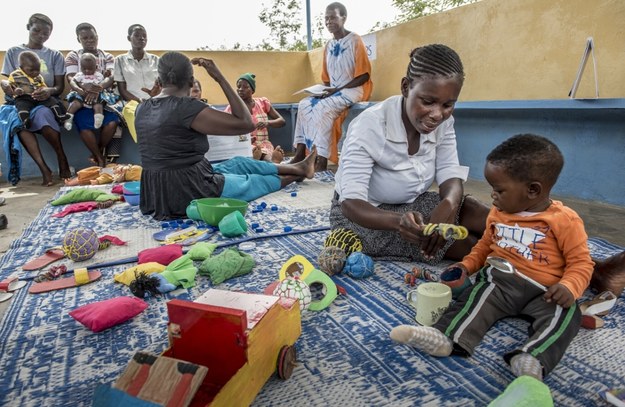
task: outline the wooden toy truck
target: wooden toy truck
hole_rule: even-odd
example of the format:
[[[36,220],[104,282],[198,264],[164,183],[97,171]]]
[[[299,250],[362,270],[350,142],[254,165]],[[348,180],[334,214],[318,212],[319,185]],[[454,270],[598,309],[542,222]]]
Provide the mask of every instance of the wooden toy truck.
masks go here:
[[[291,374],[295,364],[296,354],[294,344],[301,332],[301,317],[297,300],[265,295],[211,289],[194,302],[173,299],[167,303],[169,319],[168,330],[170,346],[162,355],[205,366],[209,369],[190,406],[243,406],[251,404],[262,387],[276,370],[280,378],[287,379]]]

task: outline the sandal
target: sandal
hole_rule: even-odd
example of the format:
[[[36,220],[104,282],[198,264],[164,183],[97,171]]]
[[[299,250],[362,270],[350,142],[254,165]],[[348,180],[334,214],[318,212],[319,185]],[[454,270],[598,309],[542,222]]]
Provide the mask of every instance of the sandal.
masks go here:
[[[25,281],[20,281],[18,277],[14,275],[15,276],[10,276],[4,280],[0,282],[0,292],[4,292],[9,293],[17,290],[25,286],[28,283]]]
[[[582,315],[595,316],[603,316],[607,315],[614,305],[615,305],[617,298],[611,291],[605,291],[594,297],[592,300],[582,302],[579,306],[580,310],[582,313]]]
[[[37,270],[42,268],[48,265],[65,257],[63,250],[57,247],[58,248],[54,248],[48,249],[40,256],[28,262],[22,266],[22,270],[27,271]]]

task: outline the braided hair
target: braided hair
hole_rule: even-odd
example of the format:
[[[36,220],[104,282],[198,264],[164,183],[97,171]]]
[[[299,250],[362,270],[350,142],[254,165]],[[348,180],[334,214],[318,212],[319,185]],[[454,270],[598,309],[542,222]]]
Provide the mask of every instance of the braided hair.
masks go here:
[[[162,55],[159,60],[157,68],[160,82],[164,86],[173,85],[180,89],[186,85],[190,85],[193,77],[193,67],[188,57],[179,52],[169,51]]]
[[[410,55],[410,62],[408,66],[406,76],[411,84],[418,79],[437,77],[442,77],[446,78],[457,77],[462,84],[464,80],[464,75],[463,66],[459,56],[455,51],[447,46],[440,44],[432,44],[413,49]]]

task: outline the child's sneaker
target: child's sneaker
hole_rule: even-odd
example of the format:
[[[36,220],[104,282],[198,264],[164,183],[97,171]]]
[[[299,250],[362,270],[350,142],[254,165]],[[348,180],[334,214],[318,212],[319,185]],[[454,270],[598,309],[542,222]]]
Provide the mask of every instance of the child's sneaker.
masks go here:
[[[527,353],[523,353],[516,354],[510,361],[511,369],[514,375],[518,377],[525,375],[530,376],[542,381],[543,377],[543,368],[539,360]]]
[[[104,119],[104,115],[102,114],[97,113],[95,114],[94,115],[94,127],[95,129],[99,129],[102,125]]]
[[[71,131],[73,127],[73,117],[74,115],[70,113],[68,113],[65,115],[69,117],[64,121],[63,125],[64,127],[67,131]]]
[[[390,336],[393,341],[414,347],[433,356],[440,357],[450,356],[453,349],[453,342],[440,331],[432,327],[424,326],[401,325],[392,329]]]

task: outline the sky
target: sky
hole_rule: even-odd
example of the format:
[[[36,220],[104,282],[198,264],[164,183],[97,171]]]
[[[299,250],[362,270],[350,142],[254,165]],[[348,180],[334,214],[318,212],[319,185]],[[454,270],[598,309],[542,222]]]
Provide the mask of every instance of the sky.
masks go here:
[[[129,49],[127,38],[127,27],[136,23],[144,25],[148,33],[147,50],[195,50],[201,47],[219,49],[222,45],[230,48],[237,42],[244,46],[248,44],[256,45],[269,36],[269,29],[257,19],[263,7],[271,7],[272,0],[176,0],[169,2],[138,0],[113,0],[86,2],[75,0],[31,0],[13,5],[10,14],[5,14],[1,25],[0,51],[29,40],[26,26],[29,16],[35,13],[43,13],[52,19],[54,27],[51,37],[46,43],[47,47],[63,51],[79,48],[74,29],[79,23],[88,22],[95,26],[99,35],[99,48],[112,51]],[[349,12],[345,27],[349,30],[364,35],[378,22],[393,22],[397,13],[390,0],[341,0]],[[324,14],[325,8],[331,1],[310,0],[312,18]],[[305,0],[301,0],[302,8],[302,33],[305,34]],[[324,30],[324,38],[328,39],[330,35]]]

